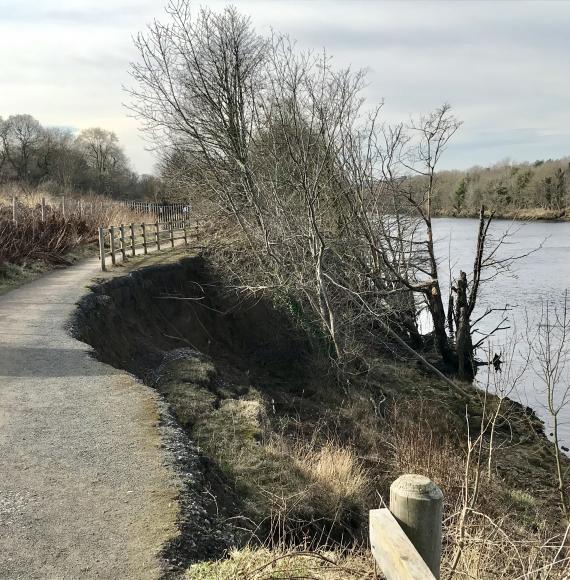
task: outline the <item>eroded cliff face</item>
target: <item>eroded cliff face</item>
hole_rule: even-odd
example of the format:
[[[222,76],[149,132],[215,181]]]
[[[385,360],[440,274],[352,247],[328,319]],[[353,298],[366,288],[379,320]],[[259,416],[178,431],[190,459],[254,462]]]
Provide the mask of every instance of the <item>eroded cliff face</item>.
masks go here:
[[[143,268],[93,287],[92,293],[82,300],[73,324],[75,334],[83,341],[93,346],[101,360],[127,369],[140,376],[148,374],[159,366],[167,352],[184,347],[226,362],[243,371],[270,369],[271,373],[292,372],[301,365],[310,346],[294,328],[288,318],[263,299],[245,298],[237,292],[228,289],[217,277],[215,272],[202,257],[184,258],[173,264]]]

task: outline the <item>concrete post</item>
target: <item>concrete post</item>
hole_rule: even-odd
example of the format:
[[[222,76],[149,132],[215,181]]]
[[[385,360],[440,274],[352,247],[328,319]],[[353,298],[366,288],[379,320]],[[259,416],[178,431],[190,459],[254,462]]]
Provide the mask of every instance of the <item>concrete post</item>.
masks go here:
[[[442,501],[443,495],[440,489],[428,477],[412,474],[406,474],[394,481],[390,488],[390,511],[393,515],[407,536],[432,572],[436,579],[440,578],[442,522]]]

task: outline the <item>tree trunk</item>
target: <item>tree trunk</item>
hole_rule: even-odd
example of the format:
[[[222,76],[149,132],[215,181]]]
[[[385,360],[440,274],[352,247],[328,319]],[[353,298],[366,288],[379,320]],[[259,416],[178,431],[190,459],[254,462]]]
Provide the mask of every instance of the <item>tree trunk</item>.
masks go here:
[[[446,317],[439,286],[436,281],[431,287],[427,295],[428,305],[432,318],[434,326],[434,333],[437,349],[444,362],[448,364],[452,363],[453,359],[446,330]]]
[[[460,378],[471,381],[474,377],[473,345],[472,342],[469,311],[467,299],[467,276],[465,272],[461,271],[457,284],[456,318],[457,322],[456,347],[458,374]]]

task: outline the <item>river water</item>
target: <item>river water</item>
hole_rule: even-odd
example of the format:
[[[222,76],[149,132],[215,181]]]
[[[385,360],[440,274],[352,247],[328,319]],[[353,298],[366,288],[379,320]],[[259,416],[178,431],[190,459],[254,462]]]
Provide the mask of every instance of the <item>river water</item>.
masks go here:
[[[525,363],[528,357],[527,326],[535,328],[546,300],[560,309],[564,303],[564,292],[570,289],[570,222],[517,222],[498,220],[491,225],[491,234],[496,239],[509,230],[508,243],[502,246],[499,256],[520,255],[535,252],[518,260],[512,265],[511,272],[503,273],[483,285],[477,308],[471,320],[476,319],[489,308],[511,308],[506,314],[510,329],[497,333],[491,340],[491,352],[502,352],[503,358],[512,362],[511,369],[507,364],[499,377],[485,367],[481,367],[477,379],[479,385],[485,385],[488,371],[492,393],[497,387],[496,383],[504,383],[498,387],[510,389],[506,383],[526,369],[513,391],[509,393],[509,397],[533,408],[546,424],[546,432],[550,434],[550,419],[546,408],[547,394],[537,371],[537,359],[531,355],[529,363]],[[455,278],[461,269],[468,273],[472,272],[478,225],[477,219],[438,218],[433,220],[434,236],[440,262],[440,276],[443,295],[447,296],[449,284],[449,265]],[[560,433],[563,444],[570,447],[570,401],[560,413],[561,424]],[[501,319],[503,312],[494,312],[479,325],[482,331],[490,331]],[[570,384],[570,361],[563,373],[557,396]],[[487,352],[479,350],[478,357],[487,359]]]

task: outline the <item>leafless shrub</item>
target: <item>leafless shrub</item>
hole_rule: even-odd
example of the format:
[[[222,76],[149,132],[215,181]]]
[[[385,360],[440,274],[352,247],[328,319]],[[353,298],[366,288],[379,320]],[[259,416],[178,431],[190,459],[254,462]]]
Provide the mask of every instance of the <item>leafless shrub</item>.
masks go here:
[[[99,225],[138,222],[145,220],[142,216],[123,207],[97,196],[68,199],[64,214],[62,201],[40,192],[30,192],[26,195],[17,197],[17,222],[13,222],[12,196],[0,195],[0,267],[7,264],[21,264],[27,261],[39,260],[51,264],[67,264],[66,254],[75,248],[96,242],[97,238],[97,229]],[[42,198],[47,199],[42,220]]]

